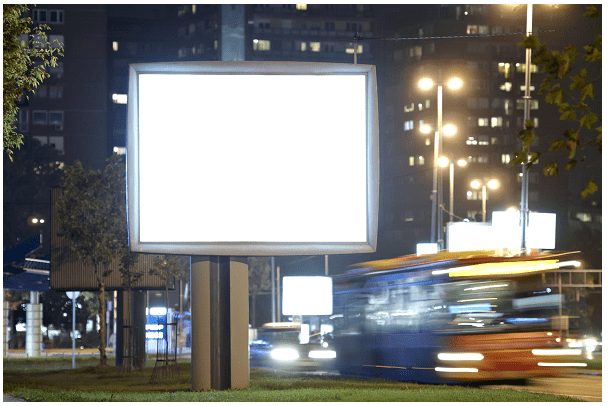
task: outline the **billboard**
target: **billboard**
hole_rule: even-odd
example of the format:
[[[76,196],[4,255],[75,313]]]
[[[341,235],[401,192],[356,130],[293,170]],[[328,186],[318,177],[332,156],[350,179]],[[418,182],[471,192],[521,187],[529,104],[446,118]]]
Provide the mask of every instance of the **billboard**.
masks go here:
[[[290,255],[371,252],[376,249],[378,192],[378,123],[375,67],[368,65],[285,62],[184,62],[136,64],[130,66],[128,133],[128,192],[131,251],[196,255]]]

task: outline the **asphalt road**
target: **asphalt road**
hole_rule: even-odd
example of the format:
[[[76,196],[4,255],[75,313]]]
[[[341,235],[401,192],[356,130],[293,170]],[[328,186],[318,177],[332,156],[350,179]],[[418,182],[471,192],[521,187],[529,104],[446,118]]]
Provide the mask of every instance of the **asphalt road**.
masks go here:
[[[559,377],[547,378],[538,378],[532,379],[525,385],[496,385],[482,386],[489,388],[497,388],[519,390],[523,390],[531,392],[537,392],[554,394],[572,396],[585,401],[598,402],[602,402],[602,378],[600,371],[596,372],[590,371],[591,372],[573,373]]]

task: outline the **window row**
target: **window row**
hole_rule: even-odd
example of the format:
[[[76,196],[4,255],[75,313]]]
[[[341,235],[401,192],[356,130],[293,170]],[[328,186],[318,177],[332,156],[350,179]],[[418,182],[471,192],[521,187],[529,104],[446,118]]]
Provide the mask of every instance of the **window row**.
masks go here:
[[[64,10],[60,9],[41,9],[37,8],[32,11],[32,19],[35,23],[56,24],[64,24]]]
[[[53,126],[55,130],[63,131],[64,127],[64,112],[57,110],[33,110],[31,114],[31,124],[35,126],[42,126],[44,125]]]
[[[357,44],[356,48],[354,43],[309,41],[277,41],[279,43],[279,49],[283,51],[316,52],[344,52],[348,54],[353,54],[356,50],[358,55],[364,52],[364,44]],[[267,51],[276,50],[278,49],[273,47],[271,40],[263,39],[252,39],[252,47],[254,51]]]
[[[416,110],[418,111],[422,111],[423,109],[427,109],[431,108],[431,102],[428,98],[423,102],[419,102],[415,104],[414,102],[411,102],[405,105],[404,106],[404,112],[407,113],[412,112]]]
[[[34,97],[38,98],[63,99],[63,89],[64,91],[63,85],[39,85],[34,94]]]
[[[290,19],[268,18],[258,19],[252,22],[257,31],[278,30],[305,30],[316,31],[353,33],[359,33],[368,32],[372,29],[369,21],[320,21],[312,20]]]
[[[34,136],[33,138],[37,140],[43,145],[49,145],[59,152],[60,154],[64,154],[64,137],[62,136]]]

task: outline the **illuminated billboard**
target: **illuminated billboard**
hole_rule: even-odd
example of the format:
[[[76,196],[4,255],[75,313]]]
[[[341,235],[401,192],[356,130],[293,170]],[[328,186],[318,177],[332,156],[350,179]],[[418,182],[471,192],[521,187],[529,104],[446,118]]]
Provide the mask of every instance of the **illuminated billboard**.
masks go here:
[[[332,277],[316,276],[292,276],[290,277],[283,277],[282,300],[282,314],[290,316],[319,315],[331,315],[333,311],[332,281]]]
[[[375,66],[320,63],[276,62],[183,62],[136,64],[130,66],[128,110],[128,195],[130,242],[132,251],[197,255],[290,255],[373,252],[376,248],[378,193],[378,123]]]

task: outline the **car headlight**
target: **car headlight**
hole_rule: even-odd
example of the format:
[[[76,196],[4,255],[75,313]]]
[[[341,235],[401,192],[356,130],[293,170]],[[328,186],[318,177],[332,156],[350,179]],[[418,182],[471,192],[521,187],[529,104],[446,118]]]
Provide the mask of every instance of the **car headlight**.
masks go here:
[[[336,352],[332,350],[312,350],[308,352],[308,357],[314,359],[335,359],[336,357]]]
[[[270,353],[272,359],[280,361],[291,361],[299,359],[299,354],[296,349],[287,347],[279,348],[272,349]]]

